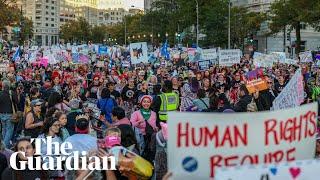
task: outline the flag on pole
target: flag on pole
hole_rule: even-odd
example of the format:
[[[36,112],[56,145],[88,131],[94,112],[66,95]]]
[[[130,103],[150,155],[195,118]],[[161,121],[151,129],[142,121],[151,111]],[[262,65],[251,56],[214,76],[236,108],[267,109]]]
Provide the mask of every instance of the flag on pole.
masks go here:
[[[21,51],[20,46],[19,46],[15,53],[16,54],[14,54],[12,59],[14,60],[12,61],[15,61],[20,59],[20,55]]]
[[[162,44],[161,52],[161,56],[164,56],[166,60],[167,59],[170,59],[170,54],[168,50],[168,44],[167,39],[163,45]]]

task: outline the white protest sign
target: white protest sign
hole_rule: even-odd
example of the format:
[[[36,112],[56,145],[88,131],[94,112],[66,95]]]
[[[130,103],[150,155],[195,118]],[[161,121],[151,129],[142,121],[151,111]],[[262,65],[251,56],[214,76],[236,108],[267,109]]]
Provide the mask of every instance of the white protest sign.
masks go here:
[[[288,58],[282,63],[292,65],[296,65],[297,63],[297,61],[293,59],[288,59]]]
[[[277,97],[273,102],[273,104],[272,109],[275,110],[284,109],[298,106],[303,102],[304,98],[303,78],[301,73],[301,69],[298,69],[295,74],[291,79],[289,82]]]
[[[275,62],[280,62],[281,63],[285,61],[286,57],[286,56],[285,52],[271,52],[270,54],[274,56],[275,60]]]
[[[304,160],[302,161],[296,161],[289,163],[282,163],[275,165],[267,165],[247,166],[224,168],[217,168],[215,180],[236,180],[240,179],[257,180],[268,180],[266,179],[275,180],[297,179],[302,180],[318,180],[319,178],[320,160]]]
[[[208,179],[214,177],[214,173],[217,167],[226,167],[249,164],[265,164],[308,159],[313,158],[315,151],[315,139],[317,128],[317,103],[313,103],[290,109],[279,111],[268,111],[252,113],[204,113],[172,112],[168,113],[168,171],[173,173],[173,179],[177,180],[196,179]]]
[[[258,52],[254,52],[253,56],[253,60],[254,59],[262,55],[265,55],[262,53]]]
[[[9,61],[3,61],[1,62],[0,63],[0,72],[8,72],[9,70],[10,65]]]
[[[311,51],[305,51],[307,52],[303,52],[299,53],[300,61],[301,62],[313,62],[312,54]]]
[[[219,50],[219,66],[232,66],[232,65],[240,63],[241,53],[240,49],[228,49],[224,50]]]
[[[210,60],[217,59],[217,52],[215,48],[211,48],[213,49],[203,49],[201,55],[201,59],[204,60]]]
[[[148,63],[148,55],[147,50],[148,50],[146,42],[140,42],[138,43],[132,43],[131,42],[130,47],[131,63],[133,64],[137,64],[142,62],[144,63]]]
[[[266,54],[262,54],[258,56],[255,57],[257,58],[254,58],[253,62],[256,67],[263,67],[267,68],[268,67],[272,67],[274,62],[274,60],[272,56]]]

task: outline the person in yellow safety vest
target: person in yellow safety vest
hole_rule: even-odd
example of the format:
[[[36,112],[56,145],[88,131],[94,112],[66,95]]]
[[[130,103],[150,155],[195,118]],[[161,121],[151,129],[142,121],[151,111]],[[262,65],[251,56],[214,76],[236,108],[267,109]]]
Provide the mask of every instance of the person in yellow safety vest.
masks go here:
[[[159,120],[162,121],[167,121],[168,119],[167,111],[176,111],[179,107],[179,99],[180,101],[178,94],[177,95],[174,91],[173,93],[173,86],[171,81],[167,80],[165,80],[163,85],[162,90],[163,93],[159,95],[159,96],[161,100],[161,104],[159,110]]]

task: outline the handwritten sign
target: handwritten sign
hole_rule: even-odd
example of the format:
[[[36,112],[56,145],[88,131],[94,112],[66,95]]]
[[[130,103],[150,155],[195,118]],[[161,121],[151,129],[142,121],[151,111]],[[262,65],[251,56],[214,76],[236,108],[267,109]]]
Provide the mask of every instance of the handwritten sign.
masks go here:
[[[304,98],[303,78],[301,73],[301,69],[298,69],[295,74],[291,79],[289,82],[277,97],[273,102],[273,104],[272,109],[275,110],[284,109],[298,106],[303,102]]]
[[[275,62],[280,62],[281,63],[285,61],[286,57],[286,56],[285,52],[271,52],[270,55],[274,56]]]
[[[0,62],[0,72],[8,72],[9,70],[9,65],[10,67],[9,61],[4,61]]]
[[[268,165],[246,166],[237,167],[223,168],[217,168],[215,179],[218,180],[232,180],[245,179],[268,180],[266,179],[277,180],[294,179],[315,180],[319,179],[320,160],[303,160],[301,161],[296,161],[289,163],[281,163],[277,165]]]
[[[272,67],[274,62],[274,60],[272,56],[266,54],[262,54],[260,55],[255,58],[254,58],[253,62],[256,67],[263,67],[267,68],[268,67]]]
[[[204,60],[210,60],[217,59],[217,52],[215,48],[211,49],[203,49],[201,55],[201,59]]]
[[[235,64],[240,63],[241,52],[240,49],[229,49],[225,50],[220,50],[219,53],[219,65],[222,66],[231,66]]]
[[[299,55],[300,61],[305,63],[306,62],[313,62],[313,59],[311,51],[305,51],[307,52],[303,52],[299,53]]]
[[[313,158],[315,151],[315,139],[317,128],[317,103],[312,103],[296,108],[288,109],[280,111],[269,111],[253,113],[233,113],[228,114],[218,113],[214,114],[200,113],[192,113],[172,112],[168,113],[168,164],[169,172],[173,172],[173,179],[177,180],[194,179],[205,179],[214,178],[216,167],[229,167],[238,165],[255,164],[268,164],[273,163],[288,162]]]
[[[293,59],[288,59],[288,58],[282,63],[292,65],[296,65],[297,63],[297,61]]]

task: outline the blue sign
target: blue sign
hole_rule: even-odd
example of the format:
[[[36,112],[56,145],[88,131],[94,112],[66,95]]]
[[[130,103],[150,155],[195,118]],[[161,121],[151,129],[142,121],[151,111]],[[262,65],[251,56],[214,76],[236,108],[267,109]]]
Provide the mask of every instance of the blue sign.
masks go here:
[[[103,55],[107,55],[108,54],[108,50],[107,46],[99,46],[98,50],[98,54]]]
[[[194,157],[189,156],[185,158],[184,158],[182,162],[182,165],[184,169],[188,172],[195,172],[193,171],[197,170],[198,166],[198,162],[197,161]]]

